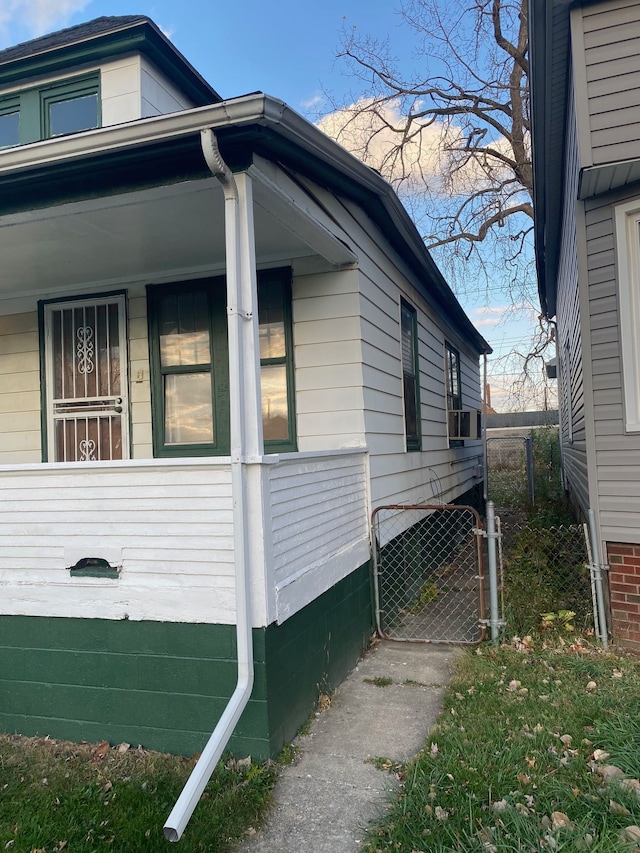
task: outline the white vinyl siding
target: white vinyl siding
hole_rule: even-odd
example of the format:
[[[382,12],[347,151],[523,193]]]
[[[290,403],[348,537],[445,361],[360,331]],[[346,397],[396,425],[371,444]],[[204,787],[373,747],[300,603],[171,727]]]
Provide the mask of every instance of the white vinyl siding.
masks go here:
[[[34,311],[17,315],[0,316],[0,465],[18,462],[38,462],[41,458],[41,419],[38,314]]]
[[[270,493],[273,567],[278,621],[283,621],[330,588],[369,558],[369,516],[367,494],[367,457],[365,453],[346,453],[310,458],[283,457],[275,464],[267,466]]]
[[[99,465],[0,468],[0,584],[3,589],[0,606],[1,613],[78,617],[149,619],[233,623],[235,617],[231,475],[229,463],[180,462],[180,466],[154,463],[140,465],[130,462],[110,463],[108,469]],[[84,557],[100,557],[123,569],[119,579],[71,578],[67,569]]]

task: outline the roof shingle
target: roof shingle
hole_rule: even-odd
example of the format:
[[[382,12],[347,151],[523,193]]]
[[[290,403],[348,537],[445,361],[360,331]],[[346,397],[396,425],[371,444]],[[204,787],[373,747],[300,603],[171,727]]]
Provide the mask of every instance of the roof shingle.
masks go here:
[[[150,19],[143,15],[131,15],[127,16],[103,16],[85,23],[47,34],[0,51],[0,64],[2,64],[32,56],[56,48],[62,47],[96,36],[120,29],[135,23],[152,23]]]

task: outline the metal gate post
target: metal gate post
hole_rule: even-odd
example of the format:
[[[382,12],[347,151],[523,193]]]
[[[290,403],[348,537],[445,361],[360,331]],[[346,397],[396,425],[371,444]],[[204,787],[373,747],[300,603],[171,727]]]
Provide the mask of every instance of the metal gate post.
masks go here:
[[[490,618],[489,622],[491,630],[491,638],[494,643],[498,640],[501,627],[503,623],[500,618],[499,607],[498,584],[497,557],[497,540],[499,535],[496,531],[495,513],[495,509],[493,501],[488,501],[486,508],[487,545],[488,549],[489,575],[490,599]]]

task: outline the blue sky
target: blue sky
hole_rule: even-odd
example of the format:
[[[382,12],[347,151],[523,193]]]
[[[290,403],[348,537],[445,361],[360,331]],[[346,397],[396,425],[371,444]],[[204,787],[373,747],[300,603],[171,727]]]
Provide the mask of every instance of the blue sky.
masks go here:
[[[389,38],[395,56],[408,66],[412,64],[412,41],[397,11],[400,0],[306,0],[248,0],[215,3],[198,0],[108,0],[0,0],[0,49],[41,34],[105,15],[144,14],[153,19],[185,56],[224,98],[259,90],[280,98],[312,120],[331,106],[325,96],[328,91],[337,103],[348,103],[362,93],[361,84],[346,75],[343,63],[336,59],[343,29],[357,28],[358,33],[381,39]],[[502,295],[487,305],[484,293],[461,299],[471,319],[500,355],[519,342],[525,343],[534,311],[526,311],[515,319],[508,317],[508,301]],[[494,406],[501,396],[500,388],[511,381],[510,369],[494,361],[491,366]]]

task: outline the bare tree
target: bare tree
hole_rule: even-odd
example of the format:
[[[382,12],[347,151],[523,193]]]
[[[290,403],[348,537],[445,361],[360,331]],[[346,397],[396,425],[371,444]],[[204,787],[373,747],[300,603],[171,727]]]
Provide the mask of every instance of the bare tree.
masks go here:
[[[531,247],[533,219],[528,80],[527,0],[404,0],[400,13],[403,24],[416,36],[413,57],[394,58],[392,40],[379,41],[345,27],[341,56],[358,82],[359,93],[350,105],[339,107],[319,125],[390,180],[410,209],[428,247],[434,251],[459,295],[483,287],[489,297],[507,294],[512,305],[536,300]],[[531,368],[552,340],[545,327],[536,327],[530,351],[521,360],[523,372],[532,378]]]

